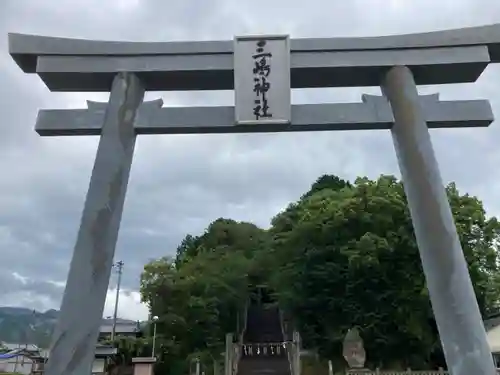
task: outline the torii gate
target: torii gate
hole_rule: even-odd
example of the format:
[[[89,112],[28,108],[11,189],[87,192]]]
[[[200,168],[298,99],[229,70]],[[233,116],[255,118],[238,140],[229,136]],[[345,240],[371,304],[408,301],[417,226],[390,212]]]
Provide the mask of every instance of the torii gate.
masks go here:
[[[232,41],[145,43],[91,41],[13,34],[9,34],[9,49],[11,55],[25,73],[37,73],[51,91],[110,92],[108,104],[89,102],[86,110],[40,110],[35,130],[41,135],[100,135],[100,140],[62,303],[60,317],[53,337],[51,354],[46,371],[47,375],[87,375],[90,371],[109,280],[137,134],[169,134],[391,129],[432,305],[449,369],[453,375],[492,375],[496,373],[472,285],[432,146],[428,127],[488,126],[494,119],[488,101],[461,101],[441,102],[437,95],[419,97],[416,85],[475,82],[489,64],[500,62],[500,24],[482,27],[410,35],[364,38],[302,39],[289,40],[287,36],[261,36],[236,38]],[[236,97],[236,107],[208,107],[162,108],[161,100],[143,103],[144,90],[234,90]],[[381,86],[385,97],[364,96],[362,103],[342,104],[290,105],[290,88],[335,87],[351,87],[355,86]]]

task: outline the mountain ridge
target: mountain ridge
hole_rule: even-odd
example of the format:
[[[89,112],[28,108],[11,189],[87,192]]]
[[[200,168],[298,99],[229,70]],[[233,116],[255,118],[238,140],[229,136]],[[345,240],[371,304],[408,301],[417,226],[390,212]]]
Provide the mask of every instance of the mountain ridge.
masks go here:
[[[11,344],[33,344],[46,349],[49,345],[52,332],[56,324],[59,314],[59,310],[51,309],[42,312],[32,309],[22,307],[0,306],[0,342]],[[123,323],[133,322],[135,321],[119,318],[116,322]],[[112,324],[112,319],[103,318],[103,324]]]

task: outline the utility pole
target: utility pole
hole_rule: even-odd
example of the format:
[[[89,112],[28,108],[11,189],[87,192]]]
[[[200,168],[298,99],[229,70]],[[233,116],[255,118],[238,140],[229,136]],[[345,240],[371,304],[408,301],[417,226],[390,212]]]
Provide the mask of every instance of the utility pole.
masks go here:
[[[153,324],[153,333],[152,352],[152,358],[155,358],[156,339],[157,331],[157,326],[158,316],[153,316],[150,320]]]
[[[122,275],[124,262],[120,260],[114,264],[113,263],[113,267],[116,267],[118,276],[116,291],[115,303],[114,310],[112,328],[111,336],[111,340],[114,340],[116,331],[117,315],[118,311],[119,295],[121,283],[121,279]]]

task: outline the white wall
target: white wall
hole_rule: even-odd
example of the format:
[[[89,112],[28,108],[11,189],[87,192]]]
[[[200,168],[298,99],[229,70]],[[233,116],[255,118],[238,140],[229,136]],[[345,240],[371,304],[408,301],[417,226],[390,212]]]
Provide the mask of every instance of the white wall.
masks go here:
[[[0,361],[0,372],[17,372],[23,374],[30,375],[32,368],[32,363],[31,359],[21,356],[17,358],[17,365],[16,362],[16,358],[12,358],[7,360]],[[99,359],[94,360],[92,367],[92,374],[100,374],[104,373],[105,359]]]
[[[491,329],[487,332],[487,339],[491,349],[492,353],[500,353],[500,326],[498,326]]]
[[[19,357],[13,358],[6,360],[0,361],[0,371],[7,372],[17,372],[23,374],[30,374],[32,367],[32,361],[28,358],[20,356]],[[17,359],[17,364],[15,363]]]
[[[92,368],[92,374],[99,374],[104,373],[105,361],[105,359],[97,358],[96,358],[93,363]]]

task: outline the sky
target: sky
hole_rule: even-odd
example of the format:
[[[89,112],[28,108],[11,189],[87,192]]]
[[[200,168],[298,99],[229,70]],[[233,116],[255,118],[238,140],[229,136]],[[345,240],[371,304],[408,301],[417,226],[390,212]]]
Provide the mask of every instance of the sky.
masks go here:
[[[313,37],[368,36],[421,32],[500,23],[500,0],[355,0],[343,1],[321,0],[205,0],[201,1],[171,0],[0,0],[0,194],[0,305],[19,306],[42,310],[59,308],[99,137],[64,137],[42,138],[34,132],[35,119],[39,108],[85,108],[85,100],[107,101],[107,94],[81,93],[51,93],[36,75],[23,74],[8,54],[7,32],[90,39],[144,41],[209,40],[231,40],[235,35],[258,34],[289,34],[292,38]],[[359,176],[376,177],[381,174],[399,174],[389,131],[280,134],[140,136],[137,143],[115,258],[125,262],[119,312],[121,318],[146,319],[148,309],[140,303],[139,278],[144,264],[155,258],[172,254],[185,234],[201,234],[211,221],[223,217],[252,222],[266,228],[271,218],[306,191],[316,178],[325,173],[334,174],[351,180]],[[432,138],[444,181],[455,181],[459,189],[481,197],[489,215],[500,215],[500,152],[498,123],[489,128],[432,130]],[[500,117],[500,66],[489,66],[476,83],[421,88],[421,93],[439,92],[442,99],[490,99],[496,117]],[[164,98],[165,106],[230,105],[234,103],[232,92],[147,93],[146,99]],[[292,103],[358,102],[362,93],[380,93],[379,88],[293,90]],[[113,273],[103,316],[112,315],[116,279]]]

